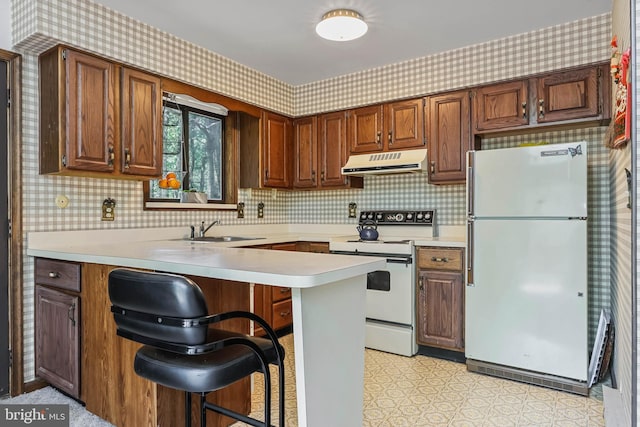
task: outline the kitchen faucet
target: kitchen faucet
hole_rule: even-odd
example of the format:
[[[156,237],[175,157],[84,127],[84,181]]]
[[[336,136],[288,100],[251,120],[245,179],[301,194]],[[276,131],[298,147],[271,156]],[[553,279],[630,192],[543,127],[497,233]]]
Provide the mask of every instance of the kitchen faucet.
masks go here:
[[[205,233],[213,226],[217,224],[221,224],[219,220],[215,220],[211,223],[205,228],[205,221],[202,221],[200,227],[199,233],[199,237],[205,237]]]

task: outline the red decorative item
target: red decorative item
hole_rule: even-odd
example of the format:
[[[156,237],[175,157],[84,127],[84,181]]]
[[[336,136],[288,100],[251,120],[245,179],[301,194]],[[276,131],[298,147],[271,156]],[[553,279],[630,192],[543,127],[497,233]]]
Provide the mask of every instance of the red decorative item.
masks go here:
[[[613,50],[611,60],[611,74],[615,84],[615,108],[613,122],[613,136],[608,145],[611,148],[620,148],[624,147],[631,137],[631,86],[628,77],[628,73],[630,62],[630,49],[628,49],[621,55],[618,50],[617,45],[617,38],[615,35],[610,43]]]

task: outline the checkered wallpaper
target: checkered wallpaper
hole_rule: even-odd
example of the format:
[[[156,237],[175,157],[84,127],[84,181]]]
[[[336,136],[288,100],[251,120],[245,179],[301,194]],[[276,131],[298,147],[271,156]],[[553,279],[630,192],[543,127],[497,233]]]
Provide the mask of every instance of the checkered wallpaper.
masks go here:
[[[38,70],[37,55],[56,43],[61,42],[180,80],[186,81],[235,98],[290,115],[302,115],[440,91],[606,59],[609,53],[610,15],[603,15],[538,31],[298,87],[293,87],[105,8],[88,0],[12,0],[12,33],[16,51],[24,56],[23,105],[23,235],[30,231],[185,226],[205,220],[220,219],[223,224],[297,223],[356,223],[346,217],[349,202],[356,202],[359,209],[414,208],[433,207],[438,209],[440,225],[464,225],[464,185],[430,186],[425,175],[366,176],[364,190],[299,191],[239,190],[239,201],[245,202],[245,219],[237,219],[234,212],[174,212],[142,211],[141,183],[113,180],[38,175]],[[33,340],[33,260],[25,256],[24,268],[25,380],[34,379]],[[602,138],[602,131],[598,129],[552,136],[558,141],[585,139],[596,146]],[[116,199],[116,221],[100,222],[101,202],[108,197]],[[606,282],[593,284],[592,295],[596,304],[607,301]],[[606,268],[608,260],[598,252],[589,259],[596,272]],[[70,200],[69,208],[62,210],[55,207],[54,200],[57,194],[65,194]],[[488,144],[518,144],[519,138],[490,140]],[[259,220],[256,214],[258,202],[265,203],[265,218]],[[172,57],[181,59],[175,62],[165,60]],[[603,237],[595,246],[605,245]],[[594,203],[603,203],[598,195]]]

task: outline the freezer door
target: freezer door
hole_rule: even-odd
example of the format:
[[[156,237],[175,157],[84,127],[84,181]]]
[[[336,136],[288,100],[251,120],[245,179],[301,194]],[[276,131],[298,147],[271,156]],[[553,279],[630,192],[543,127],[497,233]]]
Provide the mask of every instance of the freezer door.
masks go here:
[[[508,221],[478,220],[473,223],[473,282],[466,286],[465,337],[465,350],[467,358],[579,380],[586,381],[588,368],[587,311],[586,220],[514,220]]]
[[[472,194],[470,201],[472,205],[470,214],[480,217],[587,217],[587,143],[583,142],[480,151],[472,152],[470,159],[472,175],[470,182]]]

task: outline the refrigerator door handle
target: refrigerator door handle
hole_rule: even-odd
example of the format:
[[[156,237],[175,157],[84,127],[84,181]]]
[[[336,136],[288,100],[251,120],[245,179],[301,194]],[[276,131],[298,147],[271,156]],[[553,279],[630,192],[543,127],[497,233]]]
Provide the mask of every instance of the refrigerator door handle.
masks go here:
[[[475,287],[473,274],[474,264],[474,239],[473,235],[474,219],[470,217],[467,222],[467,276],[466,285],[469,287]]]
[[[467,154],[467,215],[470,216],[474,214],[474,205],[473,207],[474,199],[474,177],[473,166],[475,155],[474,151],[468,151]]]

